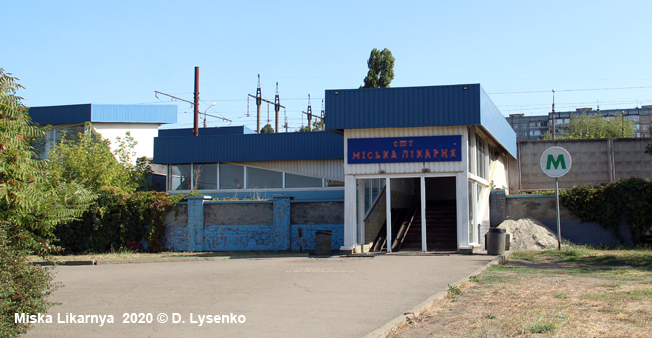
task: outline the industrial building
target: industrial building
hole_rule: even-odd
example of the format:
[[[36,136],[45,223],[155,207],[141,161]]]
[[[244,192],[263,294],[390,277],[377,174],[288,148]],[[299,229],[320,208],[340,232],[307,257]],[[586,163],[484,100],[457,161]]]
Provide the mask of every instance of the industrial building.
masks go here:
[[[154,162],[168,167],[167,191],[185,193],[194,190],[211,196],[238,198],[288,198],[294,201],[343,201],[343,224],[328,226],[341,228],[343,238],[340,248],[342,252],[414,250],[472,252],[479,248],[489,225],[489,196],[491,188],[508,189],[510,163],[516,161],[516,134],[479,84],[394,88],[327,90],[325,96],[325,132],[258,134],[244,127],[202,128],[195,137],[190,129],[160,130],[154,141]],[[254,230],[249,236],[266,236]]]

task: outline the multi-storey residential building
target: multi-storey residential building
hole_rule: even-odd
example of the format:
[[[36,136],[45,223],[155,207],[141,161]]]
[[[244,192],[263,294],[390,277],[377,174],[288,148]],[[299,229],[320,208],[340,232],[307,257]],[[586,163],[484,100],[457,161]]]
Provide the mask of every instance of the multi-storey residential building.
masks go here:
[[[606,119],[612,119],[622,114],[624,119],[633,121],[636,135],[643,138],[652,137],[652,131],[650,130],[652,121],[652,104],[638,108],[599,110],[594,110],[590,108],[579,108],[574,111],[560,112],[555,112],[554,123],[556,133],[562,131],[564,127],[568,125],[572,119],[582,114],[594,115],[595,114],[600,114]],[[517,141],[528,140],[536,140],[543,139],[545,134],[552,131],[553,125],[553,114],[549,113],[545,115],[526,116],[525,114],[511,114],[505,118],[517,134]]]

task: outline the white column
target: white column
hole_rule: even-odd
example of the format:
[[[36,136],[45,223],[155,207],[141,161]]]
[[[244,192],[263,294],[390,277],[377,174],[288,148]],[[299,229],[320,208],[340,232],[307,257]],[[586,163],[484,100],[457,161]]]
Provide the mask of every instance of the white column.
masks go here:
[[[387,231],[387,251],[388,253],[392,252],[392,246],[391,223],[391,184],[390,179],[388,176],[386,179],[386,221],[387,227],[386,225]]]
[[[421,176],[420,179],[421,206],[421,227],[422,247],[422,251],[427,252],[427,243],[426,220],[426,194],[425,190],[426,188],[425,181],[425,177]]]
[[[344,214],[344,244],[340,249],[343,251],[353,252],[355,250],[356,236],[356,178],[352,175],[345,175]]]
[[[469,212],[468,195],[468,176],[466,172],[459,172],[456,176],[456,188],[457,210],[457,237],[458,249],[461,247],[468,247]]]
[[[361,179],[355,181],[358,185],[357,189],[357,193],[359,198],[357,198],[358,202],[357,211],[358,209],[356,226],[358,231],[357,234],[357,238],[358,240],[356,244],[365,244],[365,229],[364,225],[365,211],[365,191],[366,187],[365,184],[365,180]]]

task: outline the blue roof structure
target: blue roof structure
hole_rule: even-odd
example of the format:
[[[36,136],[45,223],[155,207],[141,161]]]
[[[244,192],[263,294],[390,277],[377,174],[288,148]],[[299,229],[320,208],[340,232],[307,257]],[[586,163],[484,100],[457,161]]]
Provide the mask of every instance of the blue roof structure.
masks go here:
[[[224,127],[198,128],[198,136],[221,135],[231,135],[252,134],[256,134],[256,132],[249,128],[245,126],[228,126]],[[193,128],[180,128],[176,129],[158,129],[158,137],[168,137],[189,136],[193,136]]]
[[[343,136],[330,132],[307,132],[252,134],[211,134],[206,129],[214,128],[203,128],[206,133],[202,136],[201,129],[198,136],[194,136],[187,130],[182,130],[183,134],[189,136],[178,136],[176,131],[170,130],[159,130],[159,137],[154,138],[154,163],[159,164],[202,163],[260,161],[304,160],[325,159],[343,159]]]
[[[45,125],[66,124],[92,122],[133,123],[177,123],[177,105],[127,105],[105,104],[78,104],[76,105],[48,106],[34,107],[30,107],[28,112],[34,123]]]
[[[459,85],[361,89],[327,90],[325,97],[325,129],[335,131],[347,129],[388,128],[477,125],[482,127],[494,137],[512,156],[516,157],[516,134],[479,84],[463,84]]]

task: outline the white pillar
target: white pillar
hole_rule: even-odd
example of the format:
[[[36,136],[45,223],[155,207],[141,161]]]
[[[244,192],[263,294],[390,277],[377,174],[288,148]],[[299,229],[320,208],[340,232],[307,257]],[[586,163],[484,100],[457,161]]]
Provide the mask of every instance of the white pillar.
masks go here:
[[[356,180],[354,176],[350,175],[345,175],[344,214],[344,243],[340,250],[344,252],[354,252],[355,249],[356,237]]]
[[[357,217],[356,228],[357,226],[357,238],[358,240],[356,244],[365,244],[365,226],[364,222],[365,216],[365,204],[366,202],[364,197],[366,188],[364,179],[356,180],[357,186],[357,193],[359,198],[357,198],[358,202],[357,209],[358,210]]]
[[[387,251],[388,253],[392,252],[392,245],[391,222],[391,184],[390,179],[388,176],[386,179],[386,221],[387,227],[386,225],[387,231]]]
[[[468,194],[468,177],[466,172],[461,172],[456,174],[456,189],[457,211],[457,240],[458,248],[468,246],[469,213]]]
[[[421,176],[420,179],[421,206],[421,227],[422,247],[422,251],[427,252],[427,242],[426,219],[426,206],[425,177]]]

